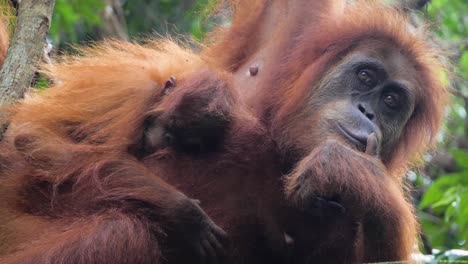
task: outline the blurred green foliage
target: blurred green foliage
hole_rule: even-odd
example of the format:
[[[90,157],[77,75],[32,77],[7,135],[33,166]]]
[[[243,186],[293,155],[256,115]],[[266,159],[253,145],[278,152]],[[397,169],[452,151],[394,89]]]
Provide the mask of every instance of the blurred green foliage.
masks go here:
[[[128,0],[123,4],[124,14],[127,19],[126,25],[130,36],[134,38],[144,36],[148,34],[155,33],[161,35],[166,35],[178,33],[184,34],[189,33],[195,40],[202,40],[206,33],[208,28],[215,23],[208,19],[210,12],[216,3],[216,0],[162,0],[158,1],[146,0]],[[94,29],[103,23],[100,13],[104,11],[105,5],[103,0],[56,0],[56,4],[54,12],[50,35],[55,44],[63,44],[63,42],[68,42],[72,43],[84,40],[91,40],[97,38],[94,35]]]
[[[90,31],[94,26],[98,25],[102,22],[99,13],[105,6],[103,2],[99,0],[56,0],[55,7],[50,30],[50,36],[55,43],[58,43],[64,39],[68,41],[74,42],[78,41],[79,36],[78,31]]]
[[[452,173],[439,176],[426,191],[419,205],[419,210],[431,208],[431,215],[425,214],[420,215],[423,229],[430,240],[432,246],[441,249],[460,248],[466,246],[466,238],[468,238],[468,201],[468,152],[460,149],[454,149],[452,153],[457,162],[457,165],[462,169],[458,172]]]
[[[212,0],[200,0],[196,1],[180,0],[162,0],[158,1],[144,0],[134,0],[127,2],[124,6],[126,14],[129,33],[132,36],[141,36],[142,33],[155,32],[162,35],[169,33],[190,33],[194,38],[199,40],[203,38],[206,32],[207,20],[209,13],[216,1]]]
[[[441,39],[449,43],[455,44],[459,42],[459,60],[454,62],[459,64],[455,66],[456,73],[468,79],[468,60],[467,43],[466,43],[468,36],[468,1],[464,0],[432,0],[428,8],[429,19],[430,17],[435,25],[439,25],[438,27],[434,27]],[[465,90],[468,87],[464,87]]]
[[[428,6],[428,11],[429,17],[439,25],[438,30],[436,26],[435,29],[437,33],[445,40],[460,40],[467,36],[468,36],[468,30],[466,27],[465,23],[467,19],[468,5],[465,0],[432,0]]]
[[[467,117],[468,98],[464,96],[468,94],[468,84],[466,80],[468,76],[468,4],[467,0],[431,0],[427,10],[427,16],[431,20],[442,47],[447,50],[452,60],[454,75],[452,79],[452,89],[459,91],[458,97],[453,99],[448,115],[448,121],[442,136],[441,148],[445,151],[449,152],[456,162],[457,168],[455,172],[447,173],[440,169],[429,182],[428,187],[419,204],[421,225],[424,233],[427,237],[431,247],[443,250],[456,248],[461,249],[468,249],[468,153],[466,144],[468,128]],[[447,258],[442,254],[439,258]]]

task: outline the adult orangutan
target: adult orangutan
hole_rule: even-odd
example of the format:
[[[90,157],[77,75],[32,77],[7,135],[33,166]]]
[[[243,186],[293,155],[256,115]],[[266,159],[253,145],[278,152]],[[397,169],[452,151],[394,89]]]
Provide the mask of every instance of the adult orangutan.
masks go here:
[[[26,99],[11,110],[10,127],[1,146],[1,263],[330,263],[354,263],[409,259],[417,240],[417,223],[405,195],[401,177],[433,142],[441,122],[447,92],[438,77],[441,70],[436,53],[424,39],[424,33],[410,27],[399,11],[383,5],[364,1],[351,4],[339,1],[254,1],[238,0],[230,2],[234,11],[231,27],[216,30],[200,53],[195,53],[168,41],[151,42],[145,46],[113,42],[82,49],[83,56],[67,57],[45,69],[54,82],[53,87]]]

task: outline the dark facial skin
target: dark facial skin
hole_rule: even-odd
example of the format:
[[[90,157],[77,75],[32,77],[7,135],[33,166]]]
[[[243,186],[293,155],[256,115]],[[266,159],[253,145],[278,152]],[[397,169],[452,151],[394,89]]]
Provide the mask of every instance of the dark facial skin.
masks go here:
[[[331,87],[341,90],[348,98],[344,100],[349,110],[342,112],[343,117],[336,121],[335,126],[335,131],[350,143],[362,151],[366,150],[368,139],[372,133],[376,133],[377,141],[380,142],[382,154],[384,157],[389,153],[391,148],[397,141],[401,133],[403,128],[414,109],[414,96],[403,80],[399,80],[397,76],[390,76],[383,61],[371,57],[358,55],[353,57],[342,66],[342,73],[340,77],[334,80],[335,85]]]
[[[375,48],[371,50],[360,49],[345,56],[332,71],[328,72],[314,91],[308,104],[299,115],[302,120],[308,119],[312,121],[302,127],[292,128],[292,130],[309,131],[313,132],[297,139],[303,147],[307,141],[311,147],[329,138],[338,138],[345,141],[358,150],[379,157],[385,162],[389,157],[400,137],[405,125],[413,113],[416,103],[416,82],[413,77],[415,71],[413,67],[399,51],[387,48],[383,45],[379,48]]]

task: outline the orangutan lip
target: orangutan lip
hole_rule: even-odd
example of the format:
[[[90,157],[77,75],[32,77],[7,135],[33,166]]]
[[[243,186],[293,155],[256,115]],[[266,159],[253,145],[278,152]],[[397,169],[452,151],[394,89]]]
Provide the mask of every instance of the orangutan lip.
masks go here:
[[[365,152],[367,142],[365,143],[356,135],[337,122],[336,125],[338,131],[347,141],[353,145],[360,151]]]

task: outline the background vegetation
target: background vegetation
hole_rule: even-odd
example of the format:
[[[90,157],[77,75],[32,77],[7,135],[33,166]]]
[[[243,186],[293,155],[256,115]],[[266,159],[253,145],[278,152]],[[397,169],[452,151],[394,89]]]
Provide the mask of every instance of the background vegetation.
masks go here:
[[[440,146],[438,150],[426,156],[428,164],[425,168],[410,173],[408,178],[413,188],[414,200],[422,224],[423,236],[421,248],[425,254],[434,254],[426,259],[463,259],[468,260],[468,251],[468,82],[468,0],[432,0],[424,9],[418,12],[417,18],[430,21],[433,26],[433,40],[446,51],[454,72],[453,76],[448,76],[452,85],[453,102],[447,112],[447,120],[445,128],[440,137]],[[67,49],[69,44],[111,37],[125,39],[133,39],[151,34],[166,35],[186,34],[196,39],[202,39],[210,22],[206,20],[207,15],[205,11],[213,4],[214,0],[161,0],[157,1],[147,0],[57,0],[50,33],[50,38],[56,50]]]

